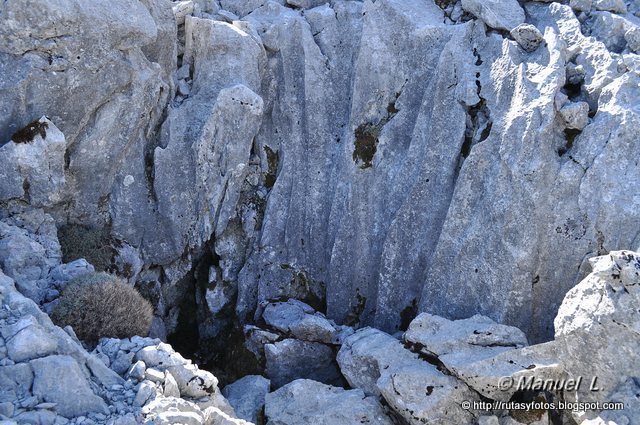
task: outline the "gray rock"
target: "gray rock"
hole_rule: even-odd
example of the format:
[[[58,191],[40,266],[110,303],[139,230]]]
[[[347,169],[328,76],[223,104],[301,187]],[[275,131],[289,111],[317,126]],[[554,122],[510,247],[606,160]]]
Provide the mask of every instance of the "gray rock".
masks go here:
[[[575,10],[579,12],[587,12],[591,10],[593,4],[593,0],[570,0],[570,7],[574,10]]]
[[[64,167],[65,161],[64,157],[67,146],[64,135],[50,120],[43,116],[39,119],[29,124],[24,131],[13,136],[15,140],[8,143],[0,143],[0,188],[0,201],[19,200],[30,203],[33,207],[49,207],[61,202],[65,181]]]
[[[33,383],[33,372],[31,366],[27,363],[22,363],[13,365],[0,366],[0,386],[8,395],[12,395],[11,401],[15,397],[21,397],[29,394]]]
[[[266,395],[265,414],[269,424],[288,425],[359,425],[363,423],[382,425],[389,425],[393,423],[386,415],[375,397],[367,397],[360,389],[346,390],[305,379],[300,379],[290,383],[276,391]]]
[[[56,403],[56,412],[68,418],[78,416],[92,412],[101,412],[108,413],[107,407],[103,399],[93,393],[87,379],[77,362],[71,357],[63,355],[54,355],[29,361],[35,375],[33,383],[32,393],[47,402]]]
[[[628,48],[633,52],[638,53],[640,52],[640,27],[636,26],[629,28],[626,32],[624,36],[627,43]]]
[[[490,0],[486,1],[474,0],[462,0],[462,6],[464,10],[474,15],[480,19],[491,28],[510,31],[525,21],[525,13],[516,0]]]
[[[627,7],[624,0],[593,0],[593,5],[596,10],[607,11],[623,14],[627,13]]]
[[[286,3],[295,7],[297,7],[303,9],[309,9],[320,6],[324,4],[329,2],[326,0],[286,0]]]
[[[340,386],[342,382],[342,378],[335,362],[335,354],[331,348],[321,343],[309,342],[292,339],[285,339],[265,346],[266,367],[265,371],[266,375],[271,381],[272,388],[276,389],[292,381],[303,378],[311,379],[328,384]]]
[[[564,369],[572,376],[581,376],[590,384],[593,377],[597,377],[597,385],[601,391],[591,391],[588,384],[583,385],[575,392],[565,392],[568,400],[597,401],[610,400],[615,389],[629,378],[635,376],[640,364],[640,357],[634,348],[640,341],[637,331],[640,327],[640,317],[636,314],[640,309],[640,254],[629,251],[613,251],[606,255],[590,260],[594,271],[567,294],[555,318],[556,340],[561,349],[559,359]]]
[[[262,376],[256,375],[248,375],[224,387],[222,393],[232,406],[237,416],[241,419],[251,422],[255,424],[262,423],[262,412],[264,407],[266,395],[270,392],[270,381]]]
[[[39,410],[37,411],[29,411],[23,412],[15,416],[15,420],[20,424],[26,424],[49,425],[53,425],[56,421],[57,416],[55,412],[44,410]]]
[[[473,422],[474,417],[471,412],[460,407],[462,401],[472,402],[478,398],[464,383],[451,376],[445,375],[433,365],[421,359],[415,354],[404,348],[401,342],[384,332],[371,328],[363,328],[346,339],[337,356],[341,371],[351,386],[362,389],[367,395],[381,395],[391,407],[410,424],[434,423],[455,424]]]
[[[144,379],[146,367],[145,361],[139,360],[132,364],[127,373],[127,377],[135,379],[140,381]]]
[[[542,389],[546,382],[561,382],[567,378],[560,362],[561,352],[556,343],[553,341],[519,349],[506,351],[488,358],[481,356],[475,361],[469,358],[450,367],[450,370],[470,387],[489,399],[508,402],[517,391]]]
[[[560,114],[564,121],[566,126],[569,129],[582,130],[589,124],[589,106],[587,102],[569,102],[560,109]]]
[[[276,341],[281,337],[277,334],[264,330],[252,325],[244,325],[243,331],[245,339],[244,343],[244,347],[254,355],[257,362],[261,364],[264,364],[265,355],[264,350],[265,345]]]
[[[28,297],[38,302],[44,299],[49,288],[46,279],[51,269],[60,264],[62,255],[57,238],[57,230],[53,218],[39,209],[33,209],[0,220],[0,266],[5,273],[14,279],[18,289]]]
[[[120,385],[124,383],[124,380],[114,371],[108,367],[100,360],[95,356],[89,355],[91,356],[87,356],[86,364],[90,372],[103,387],[109,387],[115,385]]]
[[[518,44],[527,52],[532,52],[536,50],[544,40],[543,35],[534,25],[524,23],[517,26],[510,31],[511,36],[515,39]]]
[[[468,319],[452,321],[426,313],[422,313],[412,321],[403,338],[407,343],[411,344],[422,353],[429,356],[435,356],[451,370],[459,365],[481,360],[528,345],[526,337],[522,331],[514,327],[499,324],[485,316],[476,315]]]
[[[271,326],[284,333],[290,334],[297,339],[314,342],[333,343],[338,343],[337,329],[325,318],[317,313],[313,315],[314,311],[309,305],[293,299],[286,302],[271,303],[266,306],[263,313],[263,318],[267,325]]]
[[[22,329],[9,339],[6,342],[9,357],[16,362],[20,362],[46,356],[55,352],[58,347],[58,343],[43,327],[36,323],[32,323]]]

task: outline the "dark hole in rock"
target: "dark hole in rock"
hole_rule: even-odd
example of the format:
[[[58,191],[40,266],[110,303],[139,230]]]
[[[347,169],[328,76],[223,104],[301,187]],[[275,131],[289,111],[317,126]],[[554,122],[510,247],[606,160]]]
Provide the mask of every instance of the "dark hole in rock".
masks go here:
[[[277,177],[277,173],[279,162],[279,153],[273,150],[268,146],[264,145],[264,149],[267,156],[268,170],[265,174],[265,187],[269,189],[273,187],[276,181]]]
[[[11,136],[11,140],[15,143],[31,143],[38,134],[44,139],[46,136],[46,131],[48,127],[48,123],[44,122],[42,123],[37,120],[30,123],[22,129],[17,131]]]
[[[401,311],[400,316],[401,321],[400,322],[400,330],[405,331],[407,330],[412,320],[417,316],[418,312],[417,299],[414,298],[411,302],[411,304],[406,307]]]

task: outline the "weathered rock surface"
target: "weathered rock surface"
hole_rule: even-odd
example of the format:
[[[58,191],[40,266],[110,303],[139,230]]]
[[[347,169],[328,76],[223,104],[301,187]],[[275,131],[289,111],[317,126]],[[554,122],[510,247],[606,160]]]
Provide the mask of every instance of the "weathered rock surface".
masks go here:
[[[364,328],[346,339],[337,356],[341,371],[351,386],[362,389],[367,395],[381,395],[392,408],[409,423],[414,424],[434,422],[446,424],[472,423],[475,415],[461,407],[462,401],[474,401],[478,397],[462,382],[451,376],[445,375],[433,365],[422,359],[416,354],[403,347],[402,343],[384,332],[371,328]]]
[[[463,9],[481,19],[487,26],[500,30],[512,31],[516,27],[524,22],[525,18],[525,13],[516,0],[490,0],[486,1],[476,0],[462,0],[462,5]]]
[[[263,422],[263,411],[265,403],[265,397],[270,391],[270,381],[262,376],[256,375],[249,375],[223,388],[222,393],[232,406],[235,412],[238,417],[253,423],[258,424]]]
[[[328,346],[323,344],[292,339],[287,339],[271,344],[264,345],[266,363],[265,374],[271,381],[272,388],[276,389],[292,381],[303,378],[310,379],[336,386],[341,386],[343,382],[342,377],[335,361],[335,352]]]
[[[267,395],[266,399],[265,412],[269,425],[332,425],[336,424],[353,425],[359,425],[363,423],[381,425],[389,425],[393,422],[387,417],[375,397],[367,396],[360,390],[346,390],[334,387],[310,380],[301,379],[290,383],[276,391]]]
[[[593,272],[566,295],[555,320],[556,340],[561,348],[560,360],[563,367],[571,376],[583,376],[590,383],[593,377],[597,377],[597,386],[601,391],[591,391],[589,385],[584,385],[569,396],[578,401],[609,401],[620,398],[620,388],[631,378],[636,376],[640,361],[636,348],[640,342],[638,331],[640,327],[640,291],[640,256],[636,253],[628,251],[615,251],[591,260]],[[624,411],[609,412],[609,417],[622,421],[624,417],[631,419],[630,412]]]

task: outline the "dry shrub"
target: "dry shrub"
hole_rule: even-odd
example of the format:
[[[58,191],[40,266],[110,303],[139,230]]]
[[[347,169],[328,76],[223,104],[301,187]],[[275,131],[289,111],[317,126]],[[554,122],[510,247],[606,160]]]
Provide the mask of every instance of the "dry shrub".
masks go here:
[[[52,313],[51,318],[60,327],[71,325],[79,338],[89,343],[94,343],[103,337],[126,338],[136,335],[144,336],[148,334],[153,317],[153,306],[139,294],[137,290],[129,286],[122,280],[106,273],[89,273],[73,279],[64,290],[59,299],[59,303]]]

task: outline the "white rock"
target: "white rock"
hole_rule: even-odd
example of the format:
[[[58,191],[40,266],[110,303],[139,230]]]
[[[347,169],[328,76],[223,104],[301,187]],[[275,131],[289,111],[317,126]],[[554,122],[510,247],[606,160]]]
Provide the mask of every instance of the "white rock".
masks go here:
[[[147,380],[141,382],[133,402],[135,406],[141,407],[145,405],[155,397],[156,393],[156,388],[154,384],[150,381],[145,381]]]
[[[404,336],[405,341],[416,346],[417,350],[427,355],[435,356],[451,370],[461,364],[473,362],[494,356],[501,353],[528,345],[526,337],[522,331],[514,327],[499,324],[487,317],[479,315],[466,319],[452,321],[439,316],[421,313],[410,324]]]
[[[139,381],[144,379],[145,374],[146,366],[145,362],[141,360],[138,360],[130,367],[127,373],[127,376],[134,379],[139,380]]]
[[[462,5],[463,9],[479,18],[483,21],[490,27],[503,30],[510,31],[519,25],[523,23],[525,19],[525,15],[517,0],[488,0],[484,1],[476,0],[462,0]]]

